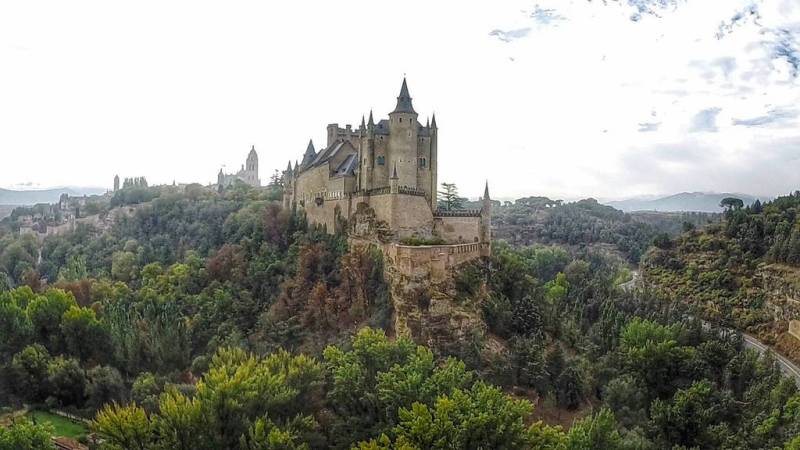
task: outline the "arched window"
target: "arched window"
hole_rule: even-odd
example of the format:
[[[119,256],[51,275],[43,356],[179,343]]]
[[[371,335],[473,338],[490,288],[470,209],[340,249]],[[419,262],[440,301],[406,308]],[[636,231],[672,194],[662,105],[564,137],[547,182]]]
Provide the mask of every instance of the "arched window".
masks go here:
[[[418,164],[420,168],[426,168],[427,166],[427,162],[426,158],[422,157],[421,157],[419,158],[418,159]]]
[[[383,166],[384,164],[385,166],[385,157],[381,155],[377,157],[377,165]]]

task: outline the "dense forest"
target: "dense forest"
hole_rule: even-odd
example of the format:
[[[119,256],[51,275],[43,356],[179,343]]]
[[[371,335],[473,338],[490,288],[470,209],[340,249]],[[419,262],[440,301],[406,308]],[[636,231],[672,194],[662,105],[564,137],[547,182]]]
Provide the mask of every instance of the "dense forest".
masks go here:
[[[347,238],[308,225],[302,215],[278,207],[279,192],[238,186],[220,193],[196,186],[180,190],[138,185],[121,189],[103,208],[138,205],[104,234],[87,227],[42,241],[14,233],[14,217],[4,220],[0,238],[0,404],[12,412],[23,408],[65,411],[91,420],[90,434],[80,440],[101,449],[448,449],[515,448],[546,449],[777,448],[800,449],[800,395],[793,380],[783,377],[772,359],[744,350],[740,334],[701,323],[695,311],[650,291],[624,291],[618,287],[624,264],[593,248],[551,245],[519,246],[496,242],[492,257],[467,264],[452,276],[458,301],[478,309],[485,329],[473,340],[446,347],[425,345],[395,335],[390,318],[393,312],[381,251],[348,245]],[[0,429],[0,449],[50,449],[51,426],[17,417]]]
[[[632,263],[636,264],[656,237],[663,234],[676,235],[690,227],[701,225],[715,218],[715,214],[699,213],[657,213],[653,212],[625,213],[609,206],[602,205],[593,199],[586,199],[571,203],[566,203],[544,197],[528,197],[496,206],[493,210],[493,221],[497,237],[519,245],[529,245],[533,243],[552,243],[576,246],[584,246],[596,244],[610,244]]]

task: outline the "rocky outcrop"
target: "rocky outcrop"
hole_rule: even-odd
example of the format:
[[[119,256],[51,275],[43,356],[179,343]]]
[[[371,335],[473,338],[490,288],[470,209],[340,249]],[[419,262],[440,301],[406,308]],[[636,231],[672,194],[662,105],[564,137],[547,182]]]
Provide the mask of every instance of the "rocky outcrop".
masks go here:
[[[763,290],[765,301],[765,306],[771,313],[776,321],[800,320],[800,269],[777,264],[759,266],[755,276]]]
[[[486,326],[482,319],[480,311],[480,299],[471,299],[467,301],[458,301],[451,271],[444,279],[435,280],[429,275],[409,275],[401,272],[391,264],[386,264],[386,279],[389,284],[394,311],[393,323],[395,335],[412,338],[417,343],[428,346],[440,355],[463,355],[472,351],[479,351],[486,333]]]

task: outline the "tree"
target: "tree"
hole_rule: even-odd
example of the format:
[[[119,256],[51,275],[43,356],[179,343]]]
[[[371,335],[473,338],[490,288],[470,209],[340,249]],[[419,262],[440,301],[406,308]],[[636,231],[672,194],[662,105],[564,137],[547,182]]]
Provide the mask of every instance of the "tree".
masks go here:
[[[409,339],[398,339],[393,342],[386,337],[383,331],[364,328],[353,339],[351,352],[335,347],[328,347],[324,353],[327,366],[332,378],[332,385],[328,391],[328,402],[342,420],[334,429],[334,434],[340,439],[348,439],[344,443],[368,438],[388,432],[397,419],[398,412],[401,407],[409,408],[415,402],[432,406],[438,396],[448,394],[458,388],[467,388],[472,383],[472,374],[466,371],[463,362],[449,359],[440,368],[435,362],[432,352],[427,348],[414,345]]]
[[[86,378],[83,370],[75,359],[68,359],[61,357],[57,357],[51,361],[48,367],[48,382],[52,390],[52,394],[55,399],[59,401],[61,405],[68,406],[72,405],[81,406],[85,398]]]
[[[48,369],[50,362],[50,355],[44,347],[38,344],[35,344],[27,347],[13,357],[10,367],[12,387],[16,394],[30,401],[36,402],[40,402],[44,400],[48,393],[47,380],[48,382]]]
[[[583,418],[574,423],[567,435],[567,448],[570,450],[590,450],[594,449],[615,450],[621,450],[626,448],[623,443],[623,438],[617,429],[617,425],[613,412],[603,407],[600,411],[595,414]]]
[[[711,432],[712,426],[724,421],[726,416],[732,410],[731,400],[728,395],[720,392],[707,380],[694,382],[689,388],[678,390],[670,402],[666,402],[659,399],[655,400],[651,407],[651,417],[658,436],[664,443],[674,443],[688,447],[707,448],[719,448],[721,443],[720,437]]]
[[[745,205],[741,199],[733,197],[726,197],[721,200],[719,206],[725,209],[726,213],[728,213],[732,211],[741,209]]]
[[[111,450],[149,450],[153,439],[152,432],[153,426],[145,411],[134,403],[124,406],[114,403],[105,406],[96,416],[91,426],[92,430],[107,440],[104,448]]]
[[[442,183],[441,186],[442,190],[439,191],[439,202],[443,204],[445,210],[454,210],[461,209],[463,204],[463,199],[459,196],[457,186],[453,183]]]
[[[87,375],[88,381],[86,392],[88,397],[88,403],[96,409],[98,409],[106,404],[122,400],[125,392],[125,386],[121,375],[117,369],[109,366],[96,366],[88,371]]]
[[[0,294],[0,359],[5,360],[25,347],[31,340],[33,333],[33,327],[27,315],[23,309],[19,307],[17,303],[8,292]]]
[[[108,334],[102,324],[96,317],[94,310],[87,308],[72,306],[63,315],[61,323],[61,331],[63,335],[67,351],[81,360],[86,360],[92,357],[96,359],[105,359],[108,346]]]
[[[65,347],[61,326],[64,313],[72,307],[76,307],[77,303],[73,296],[62,290],[54,289],[48,289],[44,295],[39,295],[28,304],[27,309],[27,313],[31,320],[37,341],[46,346],[49,350],[55,354],[64,351]]]
[[[24,418],[23,420],[15,422],[9,427],[0,427],[0,450],[55,450],[55,446],[51,440],[53,429],[49,424],[35,424]]]
[[[400,421],[393,431],[397,438],[393,448],[446,449],[485,449],[540,448],[535,429],[525,424],[532,410],[532,406],[527,400],[515,400],[497,388],[478,381],[468,390],[456,389],[449,395],[439,397],[432,407],[415,401],[409,408],[401,408],[399,415]],[[386,437],[378,440],[361,444],[361,449],[386,448]]]
[[[11,279],[6,272],[0,270],[0,293],[10,290],[12,287],[12,281]]]
[[[137,273],[136,262],[136,256],[133,252],[124,251],[122,252],[115,252],[112,257],[111,276],[116,280],[127,282],[133,279]]]

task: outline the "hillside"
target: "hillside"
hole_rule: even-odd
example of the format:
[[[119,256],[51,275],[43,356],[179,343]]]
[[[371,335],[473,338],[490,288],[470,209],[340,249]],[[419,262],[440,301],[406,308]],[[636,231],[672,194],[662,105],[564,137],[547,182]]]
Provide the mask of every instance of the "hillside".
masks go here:
[[[57,188],[41,190],[10,190],[0,188],[0,205],[14,206],[33,205],[41,203],[54,203],[58,202],[60,196],[65,193],[71,196],[96,195],[104,193],[106,191],[100,188],[79,188],[65,187],[63,188]]]
[[[693,305],[702,317],[715,323],[721,323],[756,335],[794,357],[795,361],[800,360],[800,341],[787,335],[789,320],[800,319],[800,216],[800,193],[789,196],[780,197],[770,202],[728,212],[723,222],[690,231],[672,240],[662,240],[645,257],[642,264],[644,277],[648,284],[671,298]]]
[[[745,205],[753,204],[757,197],[745,194],[717,193],[685,192],[665,197],[654,199],[633,199],[618,201],[609,201],[604,204],[626,212],[639,211],[684,212],[697,212],[718,213],[722,212],[722,207],[718,206],[723,198],[732,197],[741,199]]]
[[[636,263],[658,234],[663,233],[674,235],[681,232],[685,223],[693,225],[701,225],[714,217],[704,213],[643,213],[629,214],[609,206],[603,205],[592,199],[586,199],[571,203],[566,203],[544,197],[527,197],[493,208],[493,224],[495,238],[504,240],[515,245],[530,245],[536,243],[578,246],[605,244],[615,249],[631,262]]]

